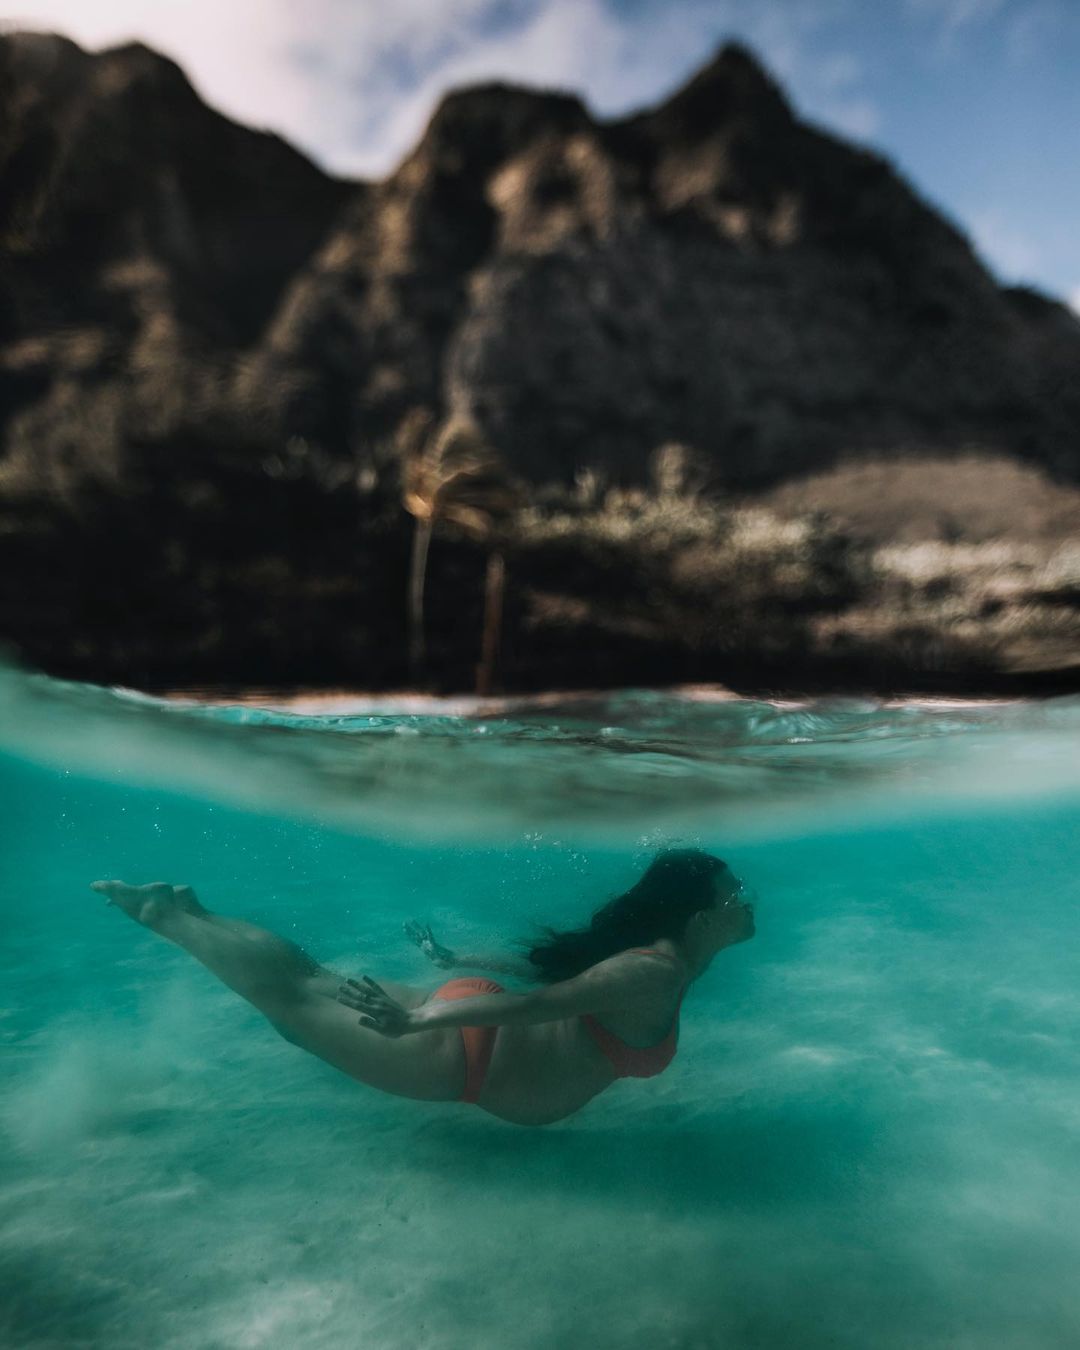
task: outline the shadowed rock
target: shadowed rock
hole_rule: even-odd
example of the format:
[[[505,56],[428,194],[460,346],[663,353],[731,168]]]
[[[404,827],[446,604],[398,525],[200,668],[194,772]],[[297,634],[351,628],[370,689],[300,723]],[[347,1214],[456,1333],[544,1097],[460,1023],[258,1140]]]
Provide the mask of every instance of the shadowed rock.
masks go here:
[[[1027,289],[998,287],[962,233],[919,197],[882,157],[803,122],[750,51],[732,43],[664,103],[621,120],[597,121],[576,96],[490,84],[446,95],[413,152],[383,182],[345,182],[326,175],[278,137],[240,127],[204,105],[176,64],[137,44],[91,54],[55,35],[0,35],[0,564],[0,628],[36,659],[53,660],[71,611],[92,603],[98,625],[132,621],[131,556],[145,569],[147,606],[174,586],[201,660],[214,668],[214,643],[250,624],[252,661],[281,618],[231,612],[216,575],[251,573],[249,594],[269,594],[285,572],[313,600],[304,675],[331,647],[349,670],[373,650],[392,679],[403,633],[385,616],[397,606],[404,533],[384,523],[395,489],[345,500],[350,483],[393,479],[393,448],[415,411],[471,419],[513,472],[532,484],[569,483],[586,468],[619,485],[644,484],[657,446],[688,445],[718,487],[738,492],[765,490],[864,456],[879,462],[984,452],[1080,479],[1080,324],[1066,307]],[[326,610],[349,557],[378,580]],[[360,631],[347,658],[325,635],[344,617]],[[287,509],[279,486],[296,470],[305,480]],[[101,592],[119,586],[126,597],[103,619]],[[383,616],[362,636],[368,600]],[[293,630],[275,638],[282,650],[299,650]],[[104,662],[111,674],[132,660],[128,653]],[[84,674],[101,655],[67,664]]]
[[[642,481],[647,454],[667,440],[686,442],[714,460],[729,485],[768,484],[855,450],[942,450],[976,443],[1076,475],[1080,434],[1080,323],[1050,299],[997,287],[960,233],[914,193],[883,158],[803,124],[749,51],[732,44],[663,105],[617,122],[597,122],[576,97],[491,84],[443,98],[418,146],[388,179],[372,186],[331,180],[278,138],[239,127],[204,106],[175,64],[137,44],[90,55],[61,38],[17,33],[0,39],[7,93],[3,177],[11,253],[5,275],[4,428],[8,455],[17,459],[31,441],[38,462],[72,441],[89,414],[114,447],[133,426],[153,436],[194,406],[225,404],[247,423],[307,437],[337,456],[390,435],[413,406],[472,414],[513,466],[532,480],[569,479],[581,465],[601,465],[620,481]]]

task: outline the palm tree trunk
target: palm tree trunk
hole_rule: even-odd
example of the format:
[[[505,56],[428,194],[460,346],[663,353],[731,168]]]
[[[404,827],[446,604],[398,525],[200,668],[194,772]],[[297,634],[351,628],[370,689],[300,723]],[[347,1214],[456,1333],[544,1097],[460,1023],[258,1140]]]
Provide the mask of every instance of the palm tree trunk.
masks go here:
[[[433,527],[433,521],[429,518],[417,518],[412,546],[408,598],[409,652],[409,670],[411,680],[415,683],[423,678],[426,662],[426,648],[424,628],[424,602],[427,562]]]
[[[498,652],[504,604],[506,573],[505,559],[501,552],[493,551],[489,556],[486,570],[484,620],[480,662],[476,675],[476,695],[486,696],[491,692]]]

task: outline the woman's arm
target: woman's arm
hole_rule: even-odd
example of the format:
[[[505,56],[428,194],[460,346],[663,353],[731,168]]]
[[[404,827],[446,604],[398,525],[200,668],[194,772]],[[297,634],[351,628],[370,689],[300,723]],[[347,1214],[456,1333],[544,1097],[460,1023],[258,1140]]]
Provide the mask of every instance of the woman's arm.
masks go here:
[[[519,994],[484,994],[470,999],[434,1000],[408,1010],[391,998],[368,976],[361,982],[350,980],[340,989],[337,1000],[361,1013],[360,1023],[392,1037],[440,1028],[475,1026],[529,1025],[560,1020],[588,1013],[604,1015],[639,1006],[642,1001],[662,1000],[670,996],[671,973],[657,969],[657,963],[627,952],[598,964],[575,978]]]
[[[495,954],[483,954],[461,955],[441,945],[434,938],[429,924],[411,919],[403,925],[405,933],[436,966],[443,969],[481,969],[523,978],[535,978],[537,971],[528,960],[511,955]]]
[[[430,925],[416,920],[408,920],[403,925],[404,932],[435,965],[444,969],[452,969],[457,962],[455,954],[434,939]]]

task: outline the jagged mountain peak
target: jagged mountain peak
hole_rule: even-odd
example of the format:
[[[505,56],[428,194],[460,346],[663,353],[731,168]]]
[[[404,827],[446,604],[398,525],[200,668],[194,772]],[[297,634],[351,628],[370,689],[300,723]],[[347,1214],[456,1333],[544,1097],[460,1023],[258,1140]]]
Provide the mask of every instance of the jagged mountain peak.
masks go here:
[[[741,81],[745,88],[757,87],[765,91],[782,96],[776,83],[765,64],[749,46],[738,41],[726,40],[717,47],[711,59],[702,66],[690,83],[720,80],[726,82]]]
[[[413,155],[425,158],[437,158],[446,153],[463,156],[473,163],[502,158],[513,153],[538,135],[567,132],[592,123],[589,114],[579,96],[565,91],[538,89],[499,81],[467,86],[449,91],[441,98]]]
[[[13,30],[0,34],[0,45],[9,59],[23,63],[50,63],[59,60],[90,60],[89,54],[74,41],[58,33],[45,31]]]
[[[183,69],[173,60],[141,42],[132,41],[104,49],[96,54],[98,63],[123,73],[132,83],[141,82],[161,89],[182,90],[197,98],[195,91]]]
[[[50,53],[62,50],[73,52],[82,52],[82,48],[72,40],[56,32],[14,29],[0,35],[0,40],[13,50],[24,54],[39,53]]]
[[[576,95],[494,82],[452,91],[441,100],[416,150],[383,184],[336,183],[270,137],[237,126],[191,99],[153,94],[175,65],[138,44],[90,56],[59,38],[39,41],[82,64],[73,99],[43,97],[37,71],[24,66],[14,107],[40,103],[39,115],[14,120],[0,139],[0,176],[20,207],[12,228],[38,269],[5,299],[18,346],[7,371],[38,350],[82,380],[44,382],[45,358],[27,375],[0,372],[0,391],[19,412],[4,424],[4,437],[30,460],[93,410],[81,366],[49,336],[62,329],[100,333],[99,350],[129,352],[131,365],[175,384],[183,351],[209,352],[227,373],[237,351],[259,378],[220,382],[222,403],[340,456],[389,437],[413,407],[468,411],[515,470],[542,483],[597,465],[619,481],[640,481],[652,449],[673,440],[697,448],[734,486],[771,483],[841,455],[915,446],[939,450],[977,443],[1076,472],[1076,336],[1054,315],[1002,295],[962,238],[881,159],[801,122],[756,54],[730,41],[666,102],[626,120],[596,120]],[[95,377],[131,425],[136,394],[112,355]],[[151,361],[129,333],[174,334]],[[145,73],[149,95],[110,97],[115,89]],[[135,409],[159,436],[156,402]],[[100,295],[120,296],[102,318]]]
[[[672,95],[644,117],[666,135],[705,134],[733,120],[742,120],[765,124],[790,124],[795,120],[792,109],[780,86],[752,50],[738,42],[726,42],[718,48],[713,58]]]
[[[56,33],[23,31],[18,30],[0,34],[0,114],[10,126],[13,113],[6,103],[16,82],[25,97],[32,101],[52,94],[82,80],[93,59],[91,55],[73,41]]]
[[[61,95],[65,89],[87,86],[94,94],[117,94],[137,86],[154,94],[177,95],[201,104],[199,97],[182,68],[170,58],[140,42],[133,41],[91,52],[63,35],[45,32],[15,31],[0,35],[0,57],[11,76],[32,81],[39,98]]]

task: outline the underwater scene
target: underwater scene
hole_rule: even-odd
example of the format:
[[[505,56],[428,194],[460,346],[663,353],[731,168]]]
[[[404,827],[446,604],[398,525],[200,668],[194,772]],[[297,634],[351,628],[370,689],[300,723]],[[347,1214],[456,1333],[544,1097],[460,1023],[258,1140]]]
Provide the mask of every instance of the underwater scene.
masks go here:
[[[306,706],[213,705],[72,684],[0,669],[0,1037],[0,1344],[6,1347],[219,1348],[668,1347],[672,1350],[1043,1350],[1080,1344],[1080,979],[1080,699],[952,704],[840,699],[798,705],[650,691],[529,703],[326,700]],[[543,926],[569,928],[630,887],[664,848],[707,850],[755,889],[756,936],[720,952],[682,1002],[677,1055],[661,1075],[617,1081],[568,1117],[536,1128],[509,1123],[468,1102],[416,1100],[367,1087],[292,1043],[202,964],[89,889],[100,878],[191,887],[212,912],[269,928],[342,976],[434,990],[447,979],[404,930],[419,922],[450,950],[505,951]]]

